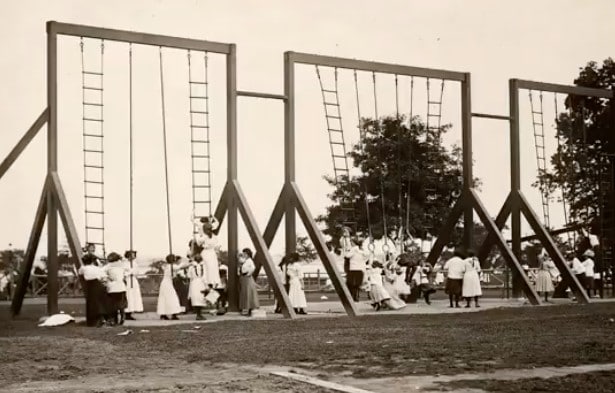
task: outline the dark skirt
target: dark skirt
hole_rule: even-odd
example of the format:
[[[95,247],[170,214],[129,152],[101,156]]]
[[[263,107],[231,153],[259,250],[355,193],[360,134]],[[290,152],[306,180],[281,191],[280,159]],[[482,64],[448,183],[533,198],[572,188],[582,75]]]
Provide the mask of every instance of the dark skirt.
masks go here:
[[[463,280],[461,279],[448,279],[446,280],[445,289],[445,293],[452,295],[461,296],[462,292],[462,284]]]
[[[98,280],[86,280],[85,283],[86,311],[86,322],[87,326],[95,326],[108,314],[110,309],[109,304],[109,297],[107,296],[106,287]]]
[[[114,293],[108,293],[109,303],[109,310],[113,317],[115,315],[121,310],[124,310],[127,306],[126,292],[118,292]]]
[[[363,275],[364,275],[363,271],[356,271],[352,270],[348,272],[347,277],[347,286],[350,288],[356,288],[361,286],[363,282]]]
[[[250,310],[259,308],[258,295],[255,282],[252,275],[241,275],[240,278],[240,297],[239,306],[240,310]]]
[[[188,298],[189,288],[189,283],[184,278],[176,276],[178,277],[173,278],[172,283],[173,281],[173,286],[178,296],[180,302],[180,306],[184,307],[186,312],[190,312],[191,308],[190,303]]]

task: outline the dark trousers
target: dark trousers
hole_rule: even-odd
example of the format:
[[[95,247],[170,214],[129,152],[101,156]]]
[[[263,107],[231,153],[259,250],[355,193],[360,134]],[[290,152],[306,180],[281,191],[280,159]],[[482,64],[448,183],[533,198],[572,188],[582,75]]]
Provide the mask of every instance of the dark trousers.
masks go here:
[[[350,270],[347,274],[347,285],[351,295],[354,301],[359,301],[359,297],[360,293],[361,285],[363,283],[363,279],[364,273],[361,271]]]

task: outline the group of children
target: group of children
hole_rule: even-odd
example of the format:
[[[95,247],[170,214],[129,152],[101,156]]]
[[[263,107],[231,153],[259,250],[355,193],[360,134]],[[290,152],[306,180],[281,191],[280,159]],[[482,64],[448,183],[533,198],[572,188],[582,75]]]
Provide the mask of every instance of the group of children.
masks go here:
[[[226,288],[228,273],[226,266],[219,264],[217,253],[218,244],[215,232],[219,223],[212,217],[204,217],[195,222],[198,232],[189,243],[188,261],[182,263],[180,256],[172,254],[167,255],[162,270],[162,279],[160,284],[156,311],[162,320],[177,319],[179,314],[195,311],[197,320],[204,320],[203,309],[209,305],[216,307],[218,314],[225,314],[227,306],[227,297]],[[132,262],[136,257],[136,251],[127,251],[123,258],[113,251],[107,255],[105,265],[95,254],[95,246],[90,244],[86,248],[79,274],[84,278],[86,301],[86,321],[88,326],[121,325],[127,319],[134,319],[132,313],[144,312],[140,288]],[[253,278],[255,267],[251,250],[246,248],[238,256],[239,265],[237,273],[240,284],[240,307],[243,315],[250,316],[253,309],[259,309],[259,304],[256,284]]]
[[[136,257],[136,251],[126,251],[124,258],[116,252],[109,253],[107,257],[107,264],[103,264],[95,254],[95,247],[92,243],[86,246],[85,253],[82,258],[82,264],[79,273],[83,278],[85,284],[86,308],[86,324],[89,326],[122,325],[126,319],[134,319],[132,313],[143,312],[143,305],[140,288],[132,262]]]
[[[178,319],[177,315],[191,310],[195,312],[197,320],[204,320],[203,311],[207,306],[215,306],[218,316],[227,312],[227,296],[228,268],[219,263],[217,254],[218,244],[216,233],[219,223],[212,217],[204,217],[195,222],[198,232],[189,243],[188,262],[181,263],[181,257],[173,255],[167,256],[158,298],[157,312],[162,319]],[[242,315],[250,316],[252,311],[259,308],[258,296],[253,274],[256,268],[253,259],[252,251],[246,247],[238,256],[239,265],[237,273],[240,285],[240,307]]]
[[[439,283],[444,281],[444,273],[447,273],[445,290],[449,297],[451,307],[460,307],[459,302],[462,297],[468,301],[466,307],[469,307],[472,299],[479,308],[478,298],[482,296],[480,281],[481,265],[471,250],[465,251],[460,248],[456,250],[454,255],[444,265],[442,270],[436,273],[431,265],[421,257],[414,258],[407,252],[403,252],[406,245],[400,244],[401,239],[393,230],[389,235],[378,239],[351,236],[350,228],[344,227],[339,241],[341,254],[344,258],[344,268],[346,275],[347,286],[354,301],[358,302],[361,289],[366,292],[374,309],[399,309],[422,295],[427,305],[431,304],[430,295],[436,292],[434,283],[440,279]]]

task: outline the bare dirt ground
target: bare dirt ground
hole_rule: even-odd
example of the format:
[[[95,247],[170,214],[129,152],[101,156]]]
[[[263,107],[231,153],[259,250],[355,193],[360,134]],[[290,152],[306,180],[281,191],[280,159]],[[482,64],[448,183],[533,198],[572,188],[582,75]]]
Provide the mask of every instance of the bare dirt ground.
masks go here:
[[[198,325],[192,324],[155,326],[146,329],[133,327],[134,334],[117,336],[125,327],[95,329],[76,324],[57,328],[37,328],[36,321],[44,312],[44,305],[27,305],[22,316],[13,320],[0,316],[0,392],[237,392],[328,392],[333,390],[273,375],[274,370],[292,371],[374,392],[407,391],[409,376],[437,379],[436,376],[488,373],[470,380],[451,378],[429,388],[430,390],[511,392],[516,391],[600,392],[615,384],[615,372],[598,371],[567,375],[550,375],[548,379],[530,378],[501,380],[493,376],[510,370],[615,363],[615,303],[602,303],[586,306],[573,305],[492,309],[481,312],[421,315],[404,314],[370,315],[353,318],[344,317],[308,318],[293,321],[281,320],[230,320]],[[6,315],[6,306],[0,306],[0,315]]]

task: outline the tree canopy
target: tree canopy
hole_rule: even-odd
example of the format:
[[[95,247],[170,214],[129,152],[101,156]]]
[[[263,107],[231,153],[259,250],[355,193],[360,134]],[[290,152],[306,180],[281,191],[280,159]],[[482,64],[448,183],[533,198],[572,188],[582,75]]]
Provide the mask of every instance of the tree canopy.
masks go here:
[[[362,119],[360,128],[362,136],[361,141],[354,145],[348,154],[352,167],[350,178],[339,181],[327,175],[324,179],[335,189],[328,195],[334,204],[327,207],[327,212],[318,219],[326,224],[325,233],[331,235],[335,244],[340,234],[340,224],[350,220],[341,203],[352,205],[356,230],[368,234],[370,229],[376,239],[382,236],[385,222],[388,231],[402,227],[415,237],[423,237],[428,234],[437,235],[437,230],[446,219],[463,185],[461,157],[461,148],[455,145],[449,150],[440,143],[442,135],[450,129],[450,125],[443,126],[439,129],[430,128],[418,117],[413,117],[409,128],[407,119],[402,116],[388,116],[378,119]]]
[[[551,158],[553,170],[538,174],[538,180],[534,185],[559,202],[565,201],[568,207],[569,221],[585,223],[596,233],[600,232],[598,220],[601,208],[601,198],[600,179],[602,175],[609,176],[609,163],[608,154],[615,154],[615,136],[613,132],[615,117],[612,106],[607,99],[569,95],[565,101],[565,110],[557,114],[556,130],[559,141],[557,150]],[[582,68],[574,83],[579,86],[612,90],[615,85],[615,63],[610,57],[600,65],[592,61]]]

